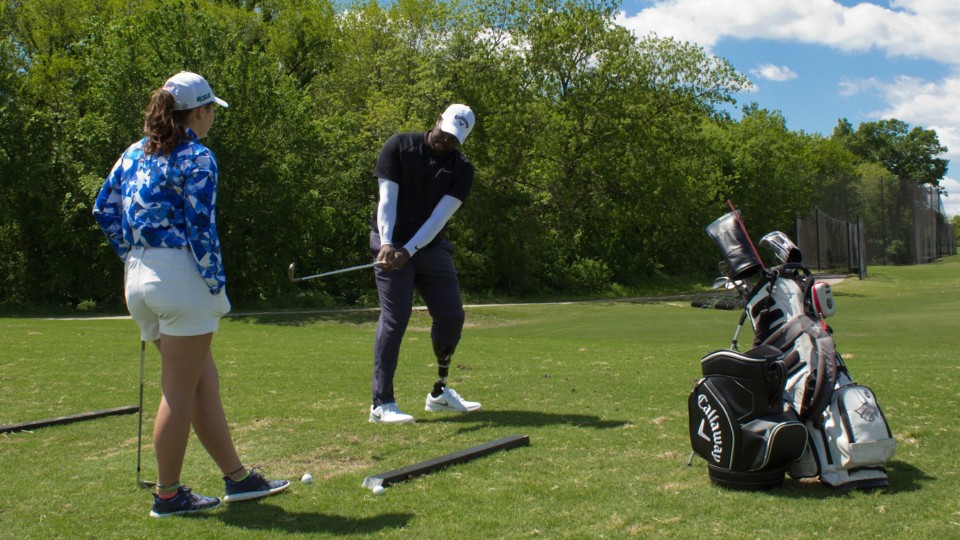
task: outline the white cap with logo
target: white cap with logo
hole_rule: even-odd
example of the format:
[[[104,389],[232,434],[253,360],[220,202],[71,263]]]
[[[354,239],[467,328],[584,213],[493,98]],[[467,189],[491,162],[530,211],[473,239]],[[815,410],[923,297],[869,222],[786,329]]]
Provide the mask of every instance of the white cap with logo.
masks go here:
[[[201,76],[193,72],[182,71],[167,80],[162,88],[173,96],[175,100],[175,110],[189,110],[212,102],[223,107],[229,107],[228,103],[215,96],[208,82]]]
[[[441,116],[440,130],[455,136],[462,145],[473,128],[475,123],[475,117],[473,112],[467,105],[459,104],[453,104],[448,107]]]

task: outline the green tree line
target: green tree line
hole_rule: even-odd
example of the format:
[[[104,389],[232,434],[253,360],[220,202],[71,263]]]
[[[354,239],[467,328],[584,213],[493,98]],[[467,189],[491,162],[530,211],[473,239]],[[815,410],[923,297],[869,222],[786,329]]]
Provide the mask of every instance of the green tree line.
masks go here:
[[[734,200],[755,233],[792,229],[795,217],[818,205],[853,214],[863,209],[861,192],[878,170],[905,183],[938,183],[947,166],[935,133],[892,120],[853,127],[842,119],[831,137],[790,131],[782,114],[747,104],[739,121],[727,114],[749,81],[728,62],[693,45],[653,36],[636,36],[614,23],[618,0],[396,0],[392,2],[308,0],[2,0],[0,7],[0,306],[121,307],[122,267],[91,218],[91,206],[106,174],[124,149],[140,136],[148,94],[180,69],[202,73],[228,102],[205,143],[216,153],[221,173],[217,217],[231,299],[237,307],[374,302],[375,294],[369,275],[349,274],[314,287],[292,286],[285,276],[290,261],[311,272],[368,262],[367,234],[377,188],[372,172],[381,144],[396,131],[427,130],[449,102],[467,102],[477,114],[478,123],[463,150],[477,168],[474,192],[449,226],[463,285],[467,294],[512,296],[628,290],[668,276],[699,276],[714,271],[719,254],[703,231]]]

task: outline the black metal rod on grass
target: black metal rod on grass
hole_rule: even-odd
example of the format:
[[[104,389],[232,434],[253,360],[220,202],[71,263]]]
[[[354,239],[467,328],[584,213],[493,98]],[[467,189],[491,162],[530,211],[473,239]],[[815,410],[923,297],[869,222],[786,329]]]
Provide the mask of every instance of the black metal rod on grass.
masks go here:
[[[127,406],[59,417],[17,424],[12,424],[4,426],[0,426],[0,433],[4,433],[22,431],[43,427],[93,419],[108,416],[127,414],[131,414],[139,411],[139,407],[135,406]]]
[[[371,490],[379,486],[384,487],[404,481],[413,477],[427,474],[448,466],[465,462],[501,450],[511,449],[529,444],[529,437],[525,435],[512,435],[457,452],[426,461],[365,478],[361,487]]]

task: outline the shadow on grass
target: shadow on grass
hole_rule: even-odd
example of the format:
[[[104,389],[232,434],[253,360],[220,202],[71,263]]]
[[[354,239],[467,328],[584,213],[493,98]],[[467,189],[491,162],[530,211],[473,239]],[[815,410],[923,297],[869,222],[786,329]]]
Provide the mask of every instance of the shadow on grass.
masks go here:
[[[889,487],[869,489],[865,492],[895,493],[919,491],[925,483],[936,479],[936,478],[909,464],[901,461],[890,461],[886,468],[888,475]],[[791,498],[804,499],[823,499],[844,497],[856,492],[858,490],[836,490],[815,481],[810,483],[788,480],[784,484],[784,489],[777,489],[769,491],[770,494]]]
[[[250,324],[262,324],[280,326],[304,326],[320,322],[333,322],[351,324],[365,324],[376,323],[379,317],[379,308],[357,308],[355,309],[341,309],[277,312],[257,312],[232,314],[227,316],[232,320]]]
[[[895,460],[888,463],[886,468],[890,482],[890,486],[884,489],[891,492],[906,492],[917,491],[921,488],[923,483],[936,480],[936,477],[929,475],[923,471],[903,461]]]
[[[516,411],[506,410],[486,411],[482,410],[468,414],[446,414],[423,420],[418,419],[418,422],[429,423],[469,424],[471,426],[463,428],[461,432],[477,430],[495,426],[535,427],[551,425],[567,425],[586,428],[601,429],[621,428],[630,422],[614,420],[603,420],[596,416],[577,414],[549,413],[530,411]]]
[[[218,519],[227,525],[253,531],[341,535],[374,534],[390,529],[402,529],[416,516],[410,513],[391,513],[365,518],[351,518],[317,512],[288,512],[276,506],[255,501],[251,501],[238,505],[225,505],[224,510],[210,514],[200,514],[196,516],[208,519]]]

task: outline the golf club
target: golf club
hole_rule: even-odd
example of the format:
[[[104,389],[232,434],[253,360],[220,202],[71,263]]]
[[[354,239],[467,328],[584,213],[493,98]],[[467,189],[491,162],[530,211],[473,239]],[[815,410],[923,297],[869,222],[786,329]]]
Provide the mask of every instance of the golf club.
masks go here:
[[[145,350],[146,344],[144,340],[141,340],[140,365],[139,396],[138,419],[137,454],[137,464],[136,475],[137,485],[142,488],[148,488],[156,486],[156,482],[141,480],[141,457],[142,435],[143,403],[144,379],[145,357]]]
[[[340,269],[318,274],[302,277],[295,277],[295,263],[291,263],[288,268],[288,277],[290,281],[295,283],[322,277],[364,269],[382,266],[379,262],[374,262],[366,264]]]

